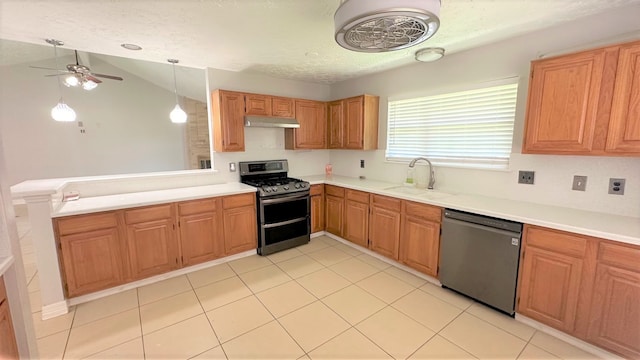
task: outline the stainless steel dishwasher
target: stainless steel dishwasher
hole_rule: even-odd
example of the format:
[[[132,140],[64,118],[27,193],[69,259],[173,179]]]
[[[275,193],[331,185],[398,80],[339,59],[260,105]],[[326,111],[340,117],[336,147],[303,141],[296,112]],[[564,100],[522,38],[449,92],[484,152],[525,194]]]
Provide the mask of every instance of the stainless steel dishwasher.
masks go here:
[[[512,316],[515,312],[515,299],[522,227],[521,223],[483,216],[449,209],[445,209],[443,217],[441,238],[439,279],[443,286],[451,289],[491,306]]]

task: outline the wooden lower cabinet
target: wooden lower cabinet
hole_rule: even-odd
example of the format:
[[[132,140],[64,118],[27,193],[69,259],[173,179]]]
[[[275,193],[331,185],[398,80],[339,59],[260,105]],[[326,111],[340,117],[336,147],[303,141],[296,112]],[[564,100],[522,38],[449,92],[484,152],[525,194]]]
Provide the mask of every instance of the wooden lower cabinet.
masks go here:
[[[325,230],[325,212],[324,207],[325,203],[324,196],[324,185],[321,184],[317,185],[312,185],[310,190],[311,212],[311,233],[319,232]]]
[[[406,201],[403,204],[402,214],[400,251],[399,258],[400,262],[414,269],[431,276],[437,277],[438,272],[441,218],[442,214],[442,209],[438,207]]]
[[[179,203],[178,208],[179,220],[178,220],[180,244],[181,248],[181,261],[183,266],[192,265],[216,259],[224,256],[225,251],[223,242],[219,241],[223,236],[222,228],[221,207],[219,203],[219,199],[213,198],[214,199],[196,200],[187,202]]]
[[[369,212],[368,193],[351,190],[347,190],[347,195],[344,203],[343,238],[363,247],[368,247],[368,237],[369,233],[368,229],[369,219]],[[357,199],[350,198],[350,194],[352,196]],[[366,202],[362,201],[363,196]]]
[[[344,189],[342,188],[330,185],[325,185],[325,221],[326,231],[335,235],[342,237],[343,233],[344,203],[345,205],[344,193]]]
[[[400,242],[401,207],[401,200],[384,196],[371,194],[370,198],[371,204],[369,235],[369,245],[370,249],[382,255],[398,261],[399,246]]]
[[[0,275],[0,359],[20,359],[12,322],[10,310],[3,277]]]
[[[229,196],[223,198],[223,232],[225,255],[230,255],[257,248],[257,223],[255,197],[254,193]]]

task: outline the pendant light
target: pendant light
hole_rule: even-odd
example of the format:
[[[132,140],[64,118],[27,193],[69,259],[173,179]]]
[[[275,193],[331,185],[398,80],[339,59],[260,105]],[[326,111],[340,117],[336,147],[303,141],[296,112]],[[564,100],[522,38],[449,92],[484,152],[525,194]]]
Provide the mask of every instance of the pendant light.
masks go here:
[[[72,122],[76,120],[76,114],[74,110],[66,104],[64,103],[62,95],[62,88],[60,78],[61,73],[60,72],[58,64],[57,47],[64,45],[64,42],[58,40],[52,39],[46,39],[45,41],[50,44],[53,45],[56,65],[57,77],[56,75],[60,95],[60,99],[57,105],[51,109],[51,114],[52,118],[56,121],[63,122]]]
[[[173,123],[186,123],[187,119],[187,115],[184,110],[180,107],[178,99],[177,90],[177,84],[175,70],[175,64],[180,61],[176,59],[167,59],[168,62],[172,64],[173,72],[174,86],[174,90],[176,105],[169,115],[170,119]]]

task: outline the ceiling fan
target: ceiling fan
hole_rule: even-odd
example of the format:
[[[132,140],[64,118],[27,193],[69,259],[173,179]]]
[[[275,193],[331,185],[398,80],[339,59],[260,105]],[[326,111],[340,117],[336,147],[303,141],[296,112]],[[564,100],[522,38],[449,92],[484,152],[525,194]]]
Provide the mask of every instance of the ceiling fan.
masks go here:
[[[103,81],[97,78],[101,78],[122,81],[124,78],[113,75],[100,74],[91,72],[90,68],[84,65],[79,64],[78,52],[75,49],[75,55],[76,63],[66,65],[67,70],[65,71],[52,68],[33,66],[29,66],[32,68],[51,70],[59,72],[56,74],[44,75],[47,76],[66,76],[64,80],[64,85],[71,87],[81,86],[86,90],[92,90]]]

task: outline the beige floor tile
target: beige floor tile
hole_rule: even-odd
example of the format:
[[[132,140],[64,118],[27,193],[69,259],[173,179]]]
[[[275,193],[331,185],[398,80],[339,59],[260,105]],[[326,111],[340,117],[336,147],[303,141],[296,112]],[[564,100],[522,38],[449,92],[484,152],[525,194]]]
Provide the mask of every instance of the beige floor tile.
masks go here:
[[[264,291],[256,295],[269,311],[277,318],[298,309],[315,301],[317,298],[310,293],[294,280]]]
[[[237,274],[239,274],[251,271],[268,266],[273,265],[273,263],[266,257],[260,256],[256,254],[235,260],[227,263]]]
[[[390,307],[388,307],[368,318],[356,326],[357,329],[388,353],[395,358],[406,358],[429,340],[435,333],[407,316]]]
[[[465,310],[475,302],[468,298],[456,293],[452,291],[430,283],[428,283],[420,287],[420,290],[424,291],[430,294],[439,298],[444,301],[449,303],[461,309]]]
[[[341,289],[351,285],[351,283],[334,272],[326,268],[297,279],[295,280],[314,295],[319,298],[322,298]]]
[[[32,313],[33,324],[36,338],[42,338],[71,328],[74,317],[74,313],[75,309],[71,309],[69,313],[46,320],[42,320],[42,313],[40,312]]]
[[[432,330],[438,332],[459,315],[462,310],[431,295],[416,289],[392,304],[393,307]]]
[[[338,242],[334,247],[352,256],[358,256],[363,254],[361,250],[358,249],[348,245]]]
[[[193,291],[189,291],[145,305],[140,307],[140,315],[143,334],[148,334],[155,331],[201,314],[204,312],[197,297]]]
[[[391,266],[385,270],[385,272],[415,287],[419,287],[427,283],[427,281],[406,271],[401,269],[394,266]]]
[[[237,277],[226,279],[194,290],[205,311],[208,311],[248,296],[252,295],[252,294],[248,287]]]
[[[323,302],[351,324],[355,325],[388,305],[369,293],[354,285],[351,285],[328,296],[322,299]]]
[[[142,336],[137,338],[129,341],[93,355],[87,358],[88,359],[104,360],[109,359],[143,360],[145,359],[144,352]]]
[[[545,351],[563,359],[597,359],[598,357],[563,341],[540,331],[536,331],[530,341],[530,343]]]
[[[334,247],[327,247],[327,248],[310,253],[309,256],[325,266],[330,266],[340,262],[348,259],[352,257],[352,256]]]
[[[310,351],[349,328],[351,326],[325,305],[318,301],[306,306],[280,318],[279,322],[295,340],[306,352]]]
[[[359,286],[368,292],[389,304],[390,304],[415,289],[414,287],[384,272],[380,272],[375,274],[356,283]]]
[[[72,327],[68,342],[65,358],[75,359],[85,357],[97,353],[141,336],[141,329],[138,309],[133,309],[95,321],[79,327]]]
[[[228,264],[224,263],[218,265],[187,274],[187,276],[193,288],[196,288],[211,284],[218,281],[226,279],[232,277],[236,275],[235,273]]]
[[[299,250],[295,248],[285,250],[267,256],[268,259],[277,264],[277,263],[297,257],[303,255],[303,253],[299,251]]]
[[[219,341],[223,343],[256,328],[257,328],[273,320],[273,317],[255,296],[250,296],[206,313],[217,336]]]
[[[39,339],[37,339],[37,343],[39,359],[62,359],[65,349],[69,333],[69,330],[65,330]]]
[[[389,359],[390,355],[385,352],[380,348],[355,329],[352,328],[325,343],[309,353],[310,359]]]
[[[275,265],[265,267],[238,275],[249,288],[253,293],[257,293],[284,283],[290,281],[292,278]]]
[[[463,313],[438,333],[443,337],[457,345],[473,355],[480,358],[488,358],[515,359],[523,349],[526,344],[523,340],[478,318],[467,313]]]
[[[136,289],[131,289],[131,290],[109,296],[78,305],[76,307],[76,313],[73,325],[75,327],[83,325],[96,320],[138,307],[138,297]]]
[[[314,272],[324,268],[324,266],[307,255],[303,255],[278,263],[277,266],[284,271],[293,278],[297,278]]]
[[[538,347],[532,344],[527,344],[524,349],[519,356],[518,359],[527,360],[555,359],[559,359],[559,358],[550,353],[545,351]]]
[[[143,305],[187,291],[192,290],[191,284],[190,283],[185,275],[165,280],[138,288],[139,305]]]
[[[195,356],[215,347],[219,344],[206,316],[203,314],[143,336],[145,355],[147,359],[158,359],[162,358],[185,359]]]
[[[526,341],[529,341],[535,332],[535,329],[504,314],[490,308],[482,304],[475,302],[465,311],[504,330]]]
[[[275,320],[263,326],[242,335],[222,345],[222,346],[229,360],[238,359],[296,359],[304,355],[304,352],[279,324]]]
[[[409,359],[473,359],[475,357],[449,341],[438,335],[436,335],[409,357]]]
[[[29,295],[29,299],[32,313],[41,312],[42,310],[41,293],[40,291],[36,291],[34,292],[30,292]]]
[[[329,268],[341,275],[343,277],[350,281],[355,283],[380,271],[379,269],[371,265],[370,265],[356,257],[357,258],[351,258],[344,261],[337,263]]]
[[[342,243],[325,235],[323,235],[313,239],[313,241],[320,241],[328,245],[329,246],[335,246]]]
[[[382,270],[386,269],[391,266],[391,265],[381,260],[367,254],[362,254],[356,257],[358,258],[358,259],[380,270]]]
[[[40,291],[40,283],[38,273],[37,275],[37,272],[28,284],[28,292],[31,293],[33,292]]]
[[[203,360],[226,360],[227,358],[221,346],[216,347],[196,356],[191,358],[192,359]]]
[[[322,240],[318,238],[315,238],[311,239],[310,243],[301,246],[295,247],[304,254],[308,254],[329,247],[327,243]]]

